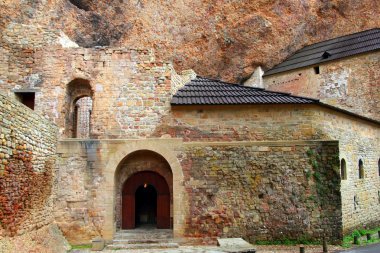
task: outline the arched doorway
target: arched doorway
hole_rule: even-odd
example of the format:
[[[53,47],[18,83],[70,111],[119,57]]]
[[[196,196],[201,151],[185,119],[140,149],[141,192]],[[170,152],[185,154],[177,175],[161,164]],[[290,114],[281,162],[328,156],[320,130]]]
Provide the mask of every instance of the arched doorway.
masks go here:
[[[143,172],[138,172],[129,177],[124,183],[122,191],[122,229],[132,229],[137,226],[146,224],[155,225],[157,228],[164,229],[170,228],[170,193],[168,184],[165,179],[165,178],[156,172],[150,171],[141,171]]]
[[[65,129],[64,136],[71,138],[89,138],[91,134],[91,116],[93,104],[93,91],[89,81],[81,78],[77,78],[68,83],[67,87],[66,94],[64,109],[66,113],[65,118]]]

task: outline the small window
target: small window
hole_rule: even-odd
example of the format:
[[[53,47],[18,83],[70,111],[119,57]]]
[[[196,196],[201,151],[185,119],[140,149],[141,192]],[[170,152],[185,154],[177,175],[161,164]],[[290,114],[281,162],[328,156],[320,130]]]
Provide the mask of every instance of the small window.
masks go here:
[[[319,66],[315,66],[314,69],[315,74],[320,74],[320,70]]]
[[[35,102],[35,92],[15,92],[15,94],[18,100],[25,105],[31,109],[34,110]]]
[[[346,164],[345,159],[341,159],[341,178],[342,180],[346,180],[347,178]]]
[[[364,167],[363,162],[360,158],[359,163],[359,179],[363,179],[364,177]]]
[[[380,177],[380,158],[378,161],[378,174]]]

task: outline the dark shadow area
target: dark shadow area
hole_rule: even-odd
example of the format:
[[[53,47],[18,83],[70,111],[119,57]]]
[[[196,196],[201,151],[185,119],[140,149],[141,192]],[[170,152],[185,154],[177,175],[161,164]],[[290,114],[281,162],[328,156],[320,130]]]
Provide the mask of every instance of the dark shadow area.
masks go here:
[[[135,221],[136,227],[142,226],[147,224],[156,225],[157,221],[156,216],[157,218],[157,191],[153,186],[148,184],[144,184],[139,187],[136,191],[135,196],[136,201],[135,210]]]
[[[89,1],[79,0],[69,0],[70,4],[71,3],[78,8],[83,10],[88,11],[90,10]]]

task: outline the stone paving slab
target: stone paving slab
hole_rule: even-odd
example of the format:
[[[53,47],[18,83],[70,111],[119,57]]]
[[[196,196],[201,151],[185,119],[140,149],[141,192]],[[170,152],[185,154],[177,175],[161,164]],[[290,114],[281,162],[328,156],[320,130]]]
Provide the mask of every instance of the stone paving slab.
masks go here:
[[[180,246],[179,248],[173,249],[164,249],[142,250],[114,250],[92,251],[90,249],[82,250],[73,250],[69,253],[93,253],[97,252],[108,253],[156,253],[154,252],[163,253],[222,253],[226,253],[228,252],[216,246]],[[299,253],[299,246],[286,246],[280,245],[276,246],[270,245],[269,246],[265,245],[253,245],[257,253]],[[305,253],[322,253],[322,246],[305,246]],[[339,246],[328,245],[330,246],[328,248],[330,253],[337,252],[343,248]]]

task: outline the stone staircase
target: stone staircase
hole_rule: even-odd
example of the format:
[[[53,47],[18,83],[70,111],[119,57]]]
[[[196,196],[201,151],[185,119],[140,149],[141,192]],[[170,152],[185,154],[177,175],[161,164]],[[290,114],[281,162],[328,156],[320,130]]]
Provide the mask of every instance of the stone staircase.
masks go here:
[[[119,249],[170,249],[179,247],[178,243],[174,242],[173,235],[173,231],[169,229],[143,228],[138,228],[131,230],[121,230],[116,233],[112,243],[105,248],[112,250]]]

